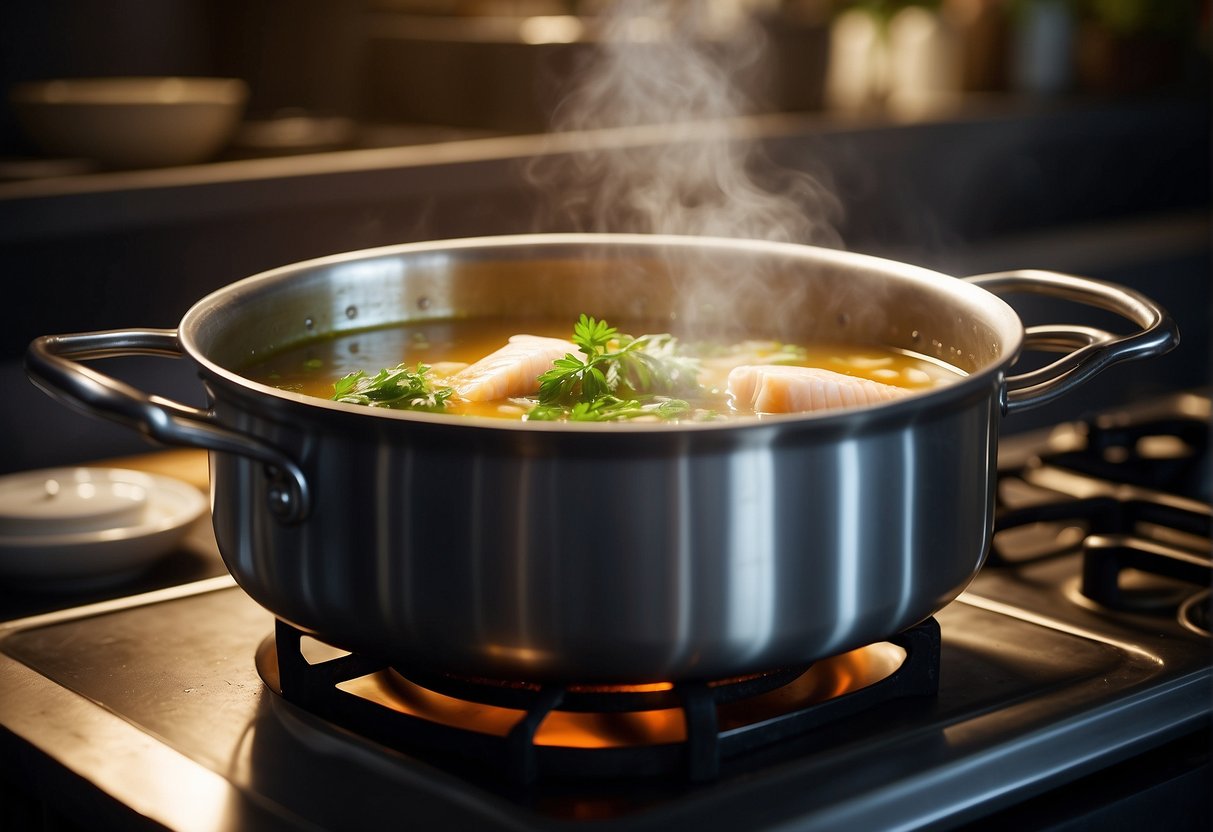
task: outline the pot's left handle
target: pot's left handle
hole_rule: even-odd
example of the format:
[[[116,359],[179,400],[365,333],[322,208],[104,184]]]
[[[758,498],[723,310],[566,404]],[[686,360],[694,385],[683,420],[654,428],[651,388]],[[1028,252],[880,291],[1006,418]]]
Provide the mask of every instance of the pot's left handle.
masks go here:
[[[82,360],[130,355],[183,356],[176,331],[160,329],[131,329],[39,337],[31,343],[24,359],[27,373],[36,386],[68,405],[136,429],[159,442],[239,454],[266,464],[269,483],[267,498],[270,513],[284,523],[297,523],[306,518],[310,509],[310,488],[299,466],[283,452],[262,441],[218,424],[210,411],[197,409],[162,397],[147,394],[123,382],[83,365]]]

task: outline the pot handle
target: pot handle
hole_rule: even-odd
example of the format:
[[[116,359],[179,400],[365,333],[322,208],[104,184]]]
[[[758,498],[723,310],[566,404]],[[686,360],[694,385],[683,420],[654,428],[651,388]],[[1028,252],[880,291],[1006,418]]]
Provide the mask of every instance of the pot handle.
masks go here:
[[[1024,349],[1067,353],[1062,357],[1042,368],[1006,378],[1003,408],[1007,414],[1047,404],[1113,364],[1165,354],[1179,344],[1179,332],[1170,315],[1156,303],[1134,290],[1097,280],[1042,270],[1018,270],[968,277],[964,280],[996,294],[1027,292],[1081,303],[1120,315],[1138,325],[1140,330],[1126,335],[1116,335],[1097,328],[1073,325],[1048,325],[1025,328]]]
[[[299,466],[279,449],[219,424],[211,411],[202,410],[154,395],[148,395],[127,384],[79,363],[83,360],[135,355],[180,357],[184,354],[174,329],[131,329],[38,337],[30,344],[25,357],[26,372],[37,387],[76,409],[132,427],[158,442],[239,454],[264,463],[269,484],[267,500],[270,513],[284,523],[298,523],[307,517],[310,506],[310,488]]]

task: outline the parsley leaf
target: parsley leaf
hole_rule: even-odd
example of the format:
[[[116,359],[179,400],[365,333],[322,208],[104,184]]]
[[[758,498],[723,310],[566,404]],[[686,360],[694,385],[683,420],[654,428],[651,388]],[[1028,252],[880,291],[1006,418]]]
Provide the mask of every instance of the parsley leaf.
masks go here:
[[[566,420],[571,421],[618,421],[643,417],[657,417],[663,419],[679,418],[691,412],[691,405],[684,400],[670,399],[655,400],[644,404],[635,399],[624,400],[608,394],[591,401],[577,402],[571,406],[539,404],[527,414],[527,420],[538,421]]]
[[[570,353],[555,361],[550,369],[539,376],[538,404],[526,418],[538,420],[565,419],[573,421],[595,421],[618,420],[654,415],[664,418],[677,418],[691,410],[687,402],[671,397],[698,392],[698,362],[682,353],[675,338],[669,334],[633,336],[620,333],[604,321],[582,314],[574,326],[572,338],[583,358]]]
[[[608,325],[604,320],[597,320],[582,313],[574,326],[572,339],[586,355],[592,357],[597,353],[604,352],[612,339],[617,333],[617,329]]]
[[[430,367],[419,363],[414,370],[402,364],[394,368],[381,370],[373,377],[360,370],[346,375],[333,384],[333,401],[377,407],[440,412],[446,408],[447,401],[454,391],[448,387],[435,388],[425,376]]]

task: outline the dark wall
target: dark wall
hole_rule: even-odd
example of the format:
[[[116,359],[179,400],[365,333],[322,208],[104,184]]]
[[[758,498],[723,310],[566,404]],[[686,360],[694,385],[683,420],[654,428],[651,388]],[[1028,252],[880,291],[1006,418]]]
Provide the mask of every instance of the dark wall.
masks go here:
[[[7,2],[0,5],[0,90],[7,90],[13,83],[40,79],[135,75],[214,75],[210,22],[205,3],[192,0],[41,0],[37,2]],[[0,107],[0,155],[30,152],[7,105]]]
[[[327,114],[351,115],[359,104],[358,85],[362,43],[363,0],[38,0],[34,2],[15,1],[0,3],[0,92],[21,81],[80,77],[177,75],[243,78],[250,85],[249,118],[260,118],[288,109]],[[8,107],[0,105],[0,155],[32,153]]]

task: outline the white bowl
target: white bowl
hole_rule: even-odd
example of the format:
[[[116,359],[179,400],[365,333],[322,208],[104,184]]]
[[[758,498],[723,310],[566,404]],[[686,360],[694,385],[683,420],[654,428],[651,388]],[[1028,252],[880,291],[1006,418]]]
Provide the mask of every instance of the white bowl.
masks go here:
[[[117,525],[84,529],[68,526],[58,533],[0,534],[0,583],[46,590],[72,590],[103,585],[124,580],[147,569],[156,560],[174,550],[194,522],[204,514],[208,506],[207,498],[197,488],[174,478],[152,474],[139,474],[140,481],[146,485],[146,495],[139,517],[118,519]],[[123,478],[138,472],[120,472]]]
[[[0,537],[46,534],[59,535],[135,525],[141,522],[148,500],[148,495],[154,484],[150,476],[141,472],[117,469],[79,467],[29,471],[0,477]]]
[[[66,79],[18,84],[9,93],[18,120],[29,139],[48,155],[89,159],[112,168],[160,167],[204,162],[218,153],[233,136],[248,97],[248,87],[239,79],[170,77],[130,77],[126,78]]]

